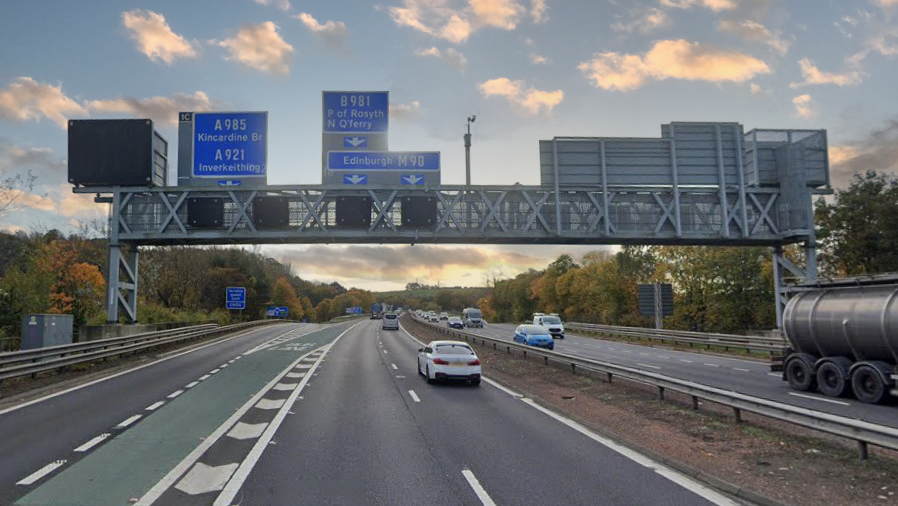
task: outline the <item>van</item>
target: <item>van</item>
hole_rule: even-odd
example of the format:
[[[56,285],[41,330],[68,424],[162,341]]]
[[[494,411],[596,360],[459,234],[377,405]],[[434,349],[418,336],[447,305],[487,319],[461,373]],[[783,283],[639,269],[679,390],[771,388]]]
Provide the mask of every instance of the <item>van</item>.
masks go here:
[[[558,315],[554,313],[549,315],[546,315],[542,313],[534,313],[533,322],[534,325],[542,325],[548,329],[553,338],[564,339],[564,326],[562,321]]]
[[[399,330],[399,320],[397,314],[392,312],[384,314],[382,322],[382,330]]]
[[[463,311],[462,319],[464,326],[472,328],[483,328],[483,323],[482,314],[479,308],[472,308],[465,308]]]

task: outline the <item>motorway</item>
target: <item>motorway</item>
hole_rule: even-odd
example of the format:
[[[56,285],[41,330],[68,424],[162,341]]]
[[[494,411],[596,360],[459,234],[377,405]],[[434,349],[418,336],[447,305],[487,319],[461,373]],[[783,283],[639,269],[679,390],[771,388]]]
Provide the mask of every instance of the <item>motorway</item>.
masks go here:
[[[487,379],[479,386],[427,384],[416,372],[417,342],[403,331],[381,331],[379,321],[362,320],[334,325],[282,324],[258,328],[103,380],[0,412],[0,503],[22,505],[222,505],[365,504],[504,505],[547,504],[668,505],[737,504],[728,498],[664,466],[600,436]]]
[[[800,392],[792,390],[781,378],[781,374],[771,372],[768,363],[759,361],[719,355],[690,352],[600,339],[572,334],[568,329],[564,339],[556,339],[554,351],[599,360],[643,370],[776,401],[892,427],[898,427],[894,400],[881,405],[864,404],[852,398],[832,398],[813,392]],[[465,332],[512,341],[516,324],[489,324],[483,328],[466,328]]]

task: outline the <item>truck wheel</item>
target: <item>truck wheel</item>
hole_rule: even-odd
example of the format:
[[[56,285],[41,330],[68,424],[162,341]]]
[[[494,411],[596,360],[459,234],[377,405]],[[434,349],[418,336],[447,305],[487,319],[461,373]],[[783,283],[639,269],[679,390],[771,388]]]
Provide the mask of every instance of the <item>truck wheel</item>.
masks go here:
[[[845,393],[847,385],[847,380],[846,373],[844,369],[838,365],[832,362],[826,362],[820,366],[817,372],[816,378],[819,390],[825,395],[832,397],[840,397]]]
[[[813,389],[815,381],[814,373],[812,373],[810,364],[800,358],[794,358],[788,362],[785,367],[786,378],[792,388],[796,390],[805,391]]]
[[[855,369],[851,377],[853,391],[858,400],[865,403],[875,404],[881,402],[886,394],[886,386],[877,370],[868,365],[861,365]]]

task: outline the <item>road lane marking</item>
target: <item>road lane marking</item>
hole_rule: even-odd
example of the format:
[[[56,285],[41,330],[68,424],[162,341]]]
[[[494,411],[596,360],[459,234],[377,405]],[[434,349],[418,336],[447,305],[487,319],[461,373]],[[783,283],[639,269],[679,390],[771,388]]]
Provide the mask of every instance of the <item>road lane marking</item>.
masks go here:
[[[273,390],[282,391],[289,391],[295,389],[298,385],[298,383],[279,383],[273,387]]]
[[[268,399],[261,399],[254,407],[258,409],[268,410],[275,409],[279,409],[285,404],[285,399],[278,399],[274,400]]]
[[[293,379],[303,378],[306,374],[307,373],[295,372],[290,372],[292,373],[287,373],[285,377]]]
[[[657,355],[658,358],[665,359],[670,359],[670,357],[668,356],[661,355]]]
[[[184,386],[185,389],[189,389],[192,388],[198,384],[199,384],[199,381],[194,381]]]
[[[174,392],[173,392],[167,396],[167,398],[172,399],[176,398],[184,392],[184,390],[178,390]]]
[[[103,433],[91,439],[75,449],[74,448],[74,452],[82,453],[89,450],[106,439],[112,434],[108,433]]]
[[[752,372],[748,369],[742,368],[738,368],[734,367],[733,369],[738,371],[745,372]]]
[[[238,422],[227,434],[226,436],[237,440],[256,439],[261,436],[268,425],[267,423],[249,424],[242,422]]]
[[[404,379],[407,377],[403,375],[397,375],[396,378],[399,379]]]
[[[383,350],[383,353],[387,354],[389,352],[387,350]]]
[[[468,483],[484,506],[496,506],[496,504],[481,485],[472,471],[465,469],[461,471],[462,473]]]
[[[715,367],[716,368],[721,366],[718,364],[708,363],[704,363],[703,365],[711,367]]]
[[[793,392],[789,392],[788,394],[794,396],[808,399],[840,405],[845,406],[850,406],[850,403],[811,395],[797,393]]]
[[[165,401],[158,401],[145,408],[145,410],[149,411],[153,411],[158,408],[165,404]]]
[[[127,427],[135,422],[140,419],[143,415],[138,414],[132,416],[118,424],[115,428],[120,429],[126,428]]]
[[[394,370],[398,370],[398,366],[397,368],[396,364],[392,363],[394,364],[391,364],[391,365]]]
[[[220,370],[220,368],[216,368],[209,372],[209,375],[213,375],[219,372]]]
[[[766,373],[770,376],[776,377],[778,378],[782,378],[782,373],[772,372],[771,372]]]
[[[408,392],[413,401],[419,403],[421,402],[419,397],[417,395],[413,390],[409,390]]]
[[[225,363],[219,366],[220,369],[224,369],[224,368],[228,367],[229,364],[227,363]]]
[[[66,460],[57,460],[43,467],[16,483],[18,485],[23,485],[27,486],[32,484],[49,474],[66,463]]]
[[[199,462],[173,487],[189,495],[197,495],[221,490],[238,466],[236,463],[219,466],[209,466]]]
[[[661,369],[661,367],[647,364],[641,363],[636,363],[636,365],[646,367],[653,369]]]
[[[522,398],[522,395],[509,389],[502,385],[488,378],[481,376],[482,381],[483,381],[515,398]]]
[[[308,384],[309,375],[300,382],[299,387],[294,390],[288,398],[282,409],[277,413],[265,431],[233,474],[226,485],[213,504],[213,506],[228,506],[232,504],[234,499],[265,450],[296,400],[302,391]],[[313,367],[317,367],[323,361],[327,354],[345,334],[364,322],[359,322],[346,330],[335,338],[324,350],[319,356]]]
[[[199,380],[197,381],[203,381],[209,378],[212,375],[206,374],[197,379]]]

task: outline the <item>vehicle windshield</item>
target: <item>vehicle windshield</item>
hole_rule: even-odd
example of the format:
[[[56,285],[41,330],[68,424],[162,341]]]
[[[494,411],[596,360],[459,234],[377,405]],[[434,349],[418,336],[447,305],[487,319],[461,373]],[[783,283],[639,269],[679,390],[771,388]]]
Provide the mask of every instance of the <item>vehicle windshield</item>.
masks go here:
[[[450,317],[449,320],[451,322],[460,322],[461,320],[460,318],[456,317]]]
[[[543,320],[544,324],[560,324],[561,322],[560,318],[556,317],[544,317]]]
[[[521,333],[524,333],[532,335],[547,335],[549,330],[540,325],[526,325],[521,327]]]
[[[470,318],[482,318],[481,312],[478,310],[474,310],[472,311],[468,311],[467,313],[467,317]]]
[[[388,314],[384,316],[386,317],[384,318],[389,319],[396,319],[397,317],[397,315],[393,314]]]
[[[472,349],[466,345],[462,344],[450,344],[446,345],[438,345],[435,349],[435,353],[445,355],[473,355],[474,353]]]

